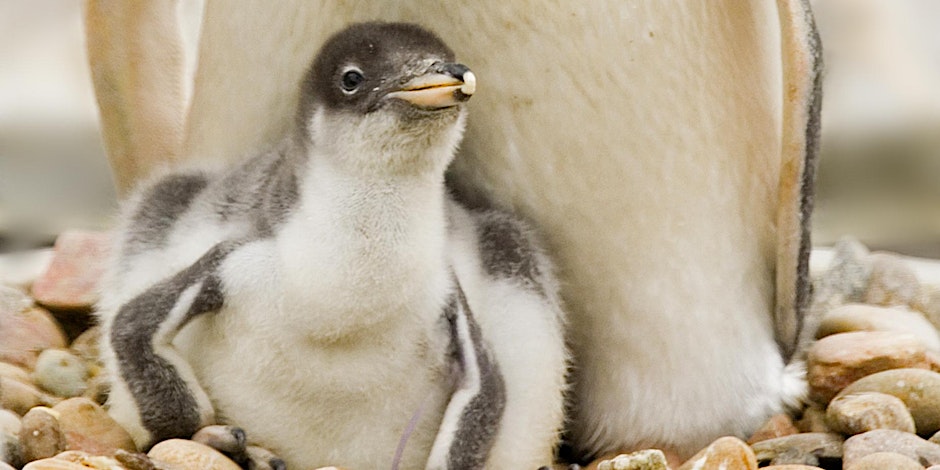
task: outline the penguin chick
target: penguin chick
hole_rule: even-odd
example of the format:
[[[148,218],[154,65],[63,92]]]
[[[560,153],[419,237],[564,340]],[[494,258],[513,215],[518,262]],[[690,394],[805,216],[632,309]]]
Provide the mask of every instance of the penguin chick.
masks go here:
[[[364,23],[345,29],[326,42],[303,79],[294,130],[272,150],[225,171],[191,171],[168,174],[147,185],[129,202],[99,307],[103,355],[112,380],[110,414],[129,431],[142,449],[162,439],[190,436],[200,428],[216,422],[244,427],[250,443],[275,451],[292,469],[337,465],[352,468],[504,469],[535,468],[550,463],[562,423],[566,365],[562,313],[552,268],[529,229],[512,215],[493,211],[470,211],[452,201],[444,188],[444,173],[461,139],[466,115],[465,103],[476,90],[476,78],[466,66],[455,63],[451,50],[432,33],[408,24]]]

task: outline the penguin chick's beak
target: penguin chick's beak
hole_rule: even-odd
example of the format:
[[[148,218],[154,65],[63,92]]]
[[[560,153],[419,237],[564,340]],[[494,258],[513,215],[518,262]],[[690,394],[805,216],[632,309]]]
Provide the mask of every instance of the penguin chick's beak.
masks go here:
[[[389,93],[388,97],[404,100],[418,107],[426,109],[440,109],[454,106],[469,99],[476,90],[476,77],[465,65],[448,63],[450,64],[441,64],[428,73],[417,77],[406,83],[400,90]]]

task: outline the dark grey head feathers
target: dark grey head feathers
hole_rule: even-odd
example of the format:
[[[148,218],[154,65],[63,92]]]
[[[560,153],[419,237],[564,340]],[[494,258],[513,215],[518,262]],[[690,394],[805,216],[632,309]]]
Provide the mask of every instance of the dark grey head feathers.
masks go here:
[[[423,76],[451,76],[454,82],[421,83],[425,90],[430,85],[441,87],[448,85],[462,84],[468,69],[462,65],[453,63],[454,54],[446,44],[433,33],[413,24],[370,22],[353,25],[332,36],[324,45],[308,70],[301,85],[299,118],[308,118],[315,107],[322,106],[328,111],[367,114],[388,105],[410,104],[409,108],[439,109],[447,106],[425,106],[425,102],[416,103],[412,100],[389,98],[395,92],[416,90],[408,85]],[[472,93],[464,94],[458,90],[451,106],[463,101]]]

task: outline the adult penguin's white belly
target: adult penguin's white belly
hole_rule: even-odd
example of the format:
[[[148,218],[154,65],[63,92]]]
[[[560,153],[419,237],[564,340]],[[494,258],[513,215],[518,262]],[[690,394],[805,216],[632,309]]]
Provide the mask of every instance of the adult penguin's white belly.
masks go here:
[[[803,156],[813,153],[810,99],[814,74],[806,54],[800,2],[761,0],[719,2],[649,1],[552,2],[485,0],[457,5],[437,1],[351,2],[338,0],[278,2],[247,0],[234,9],[226,2],[207,0],[192,103],[182,155],[234,158],[275,139],[287,128],[296,97],[290,76],[300,77],[306,60],[327,35],[353,20],[377,19],[415,21],[439,33],[476,72],[481,81],[466,137],[451,180],[465,197],[479,195],[526,216],[540,227],[561,270],[576,361],[572,436],[575,447],[585,454],[639,446],[661,446],[687,455],[721,434],[746,434],[799,393],[799,381],[788,377],[779,345],[793,346],[801,248],[807,245],[801,224],[808,204],[799,197],[807,179]]]

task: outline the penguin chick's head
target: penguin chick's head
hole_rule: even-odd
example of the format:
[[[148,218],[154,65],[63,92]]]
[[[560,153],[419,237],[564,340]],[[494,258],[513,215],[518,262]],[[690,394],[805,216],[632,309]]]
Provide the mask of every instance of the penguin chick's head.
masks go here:
[[[317,153],[335,156],[345,164],[368,169],[401,172],[441,169],[449,163],[462,135],[465,117],[464,104],[475,91],[476,79],[468,67],[454,62],[453,52],[433,33],[412,24],[371,22],[353,25],[331,37],[321,49],[302,82],[298,119],[308,141]]]

